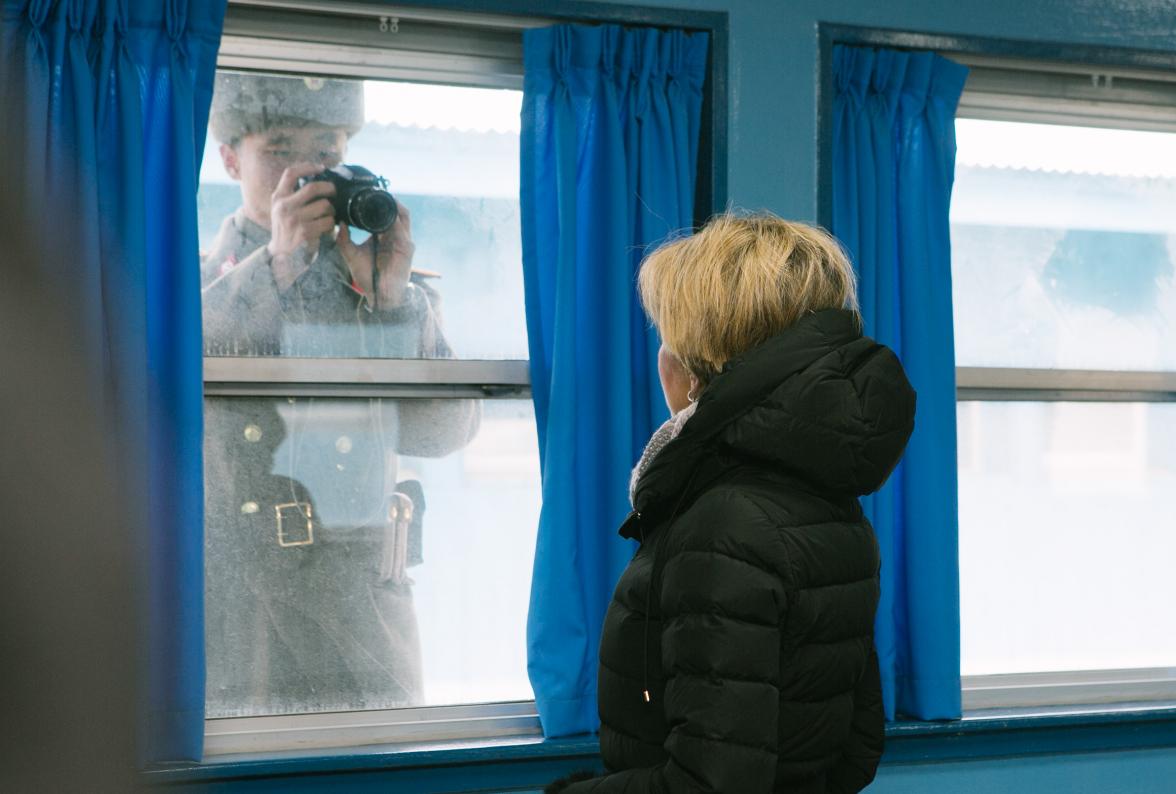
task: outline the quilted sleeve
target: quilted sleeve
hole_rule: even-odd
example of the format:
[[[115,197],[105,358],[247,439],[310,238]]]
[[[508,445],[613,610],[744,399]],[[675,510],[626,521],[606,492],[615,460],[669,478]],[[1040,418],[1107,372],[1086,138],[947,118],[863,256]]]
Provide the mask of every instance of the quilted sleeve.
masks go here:
[[[845,752],[839,761],[829,772],[827,790],[839,794],[851,794],[862,790],[873,781],[883,751],[882,740],[884,733],[882,699],[878,660],[876,652],[872,649],[865,670],[855,690],[854,697],[855,707],[850,738]]]

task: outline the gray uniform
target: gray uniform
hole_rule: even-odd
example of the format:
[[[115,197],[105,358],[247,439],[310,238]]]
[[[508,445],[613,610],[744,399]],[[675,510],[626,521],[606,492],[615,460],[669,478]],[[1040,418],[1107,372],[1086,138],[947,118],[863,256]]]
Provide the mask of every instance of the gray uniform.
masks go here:
[[[206,401],[206,611],[209,714],[246,714],[419,705],[422,695],[419,643],[409,580],[403,571],[415,555],[406,540],[408,511],[422,512],[418,491],[413,505],[398,493],[396,455],[440,456],[464,446],[475,434],[481,417],[477,402],[466,400],[361,400],[222,398]],[[391,311],[369,310],[334,244],[325,238],[314,264],[284,293],[279,294],[264,247],[270,234],[238,212],[227,219],[202,264],[204,335],[207,355],[452,357],[439,325],[436,292],[414,275],[402,305]]]

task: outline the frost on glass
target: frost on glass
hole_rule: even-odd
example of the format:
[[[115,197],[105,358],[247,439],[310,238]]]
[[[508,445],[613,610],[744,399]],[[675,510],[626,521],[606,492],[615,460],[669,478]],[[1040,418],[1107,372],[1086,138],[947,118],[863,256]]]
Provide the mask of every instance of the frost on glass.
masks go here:
[[[484,400],[485,416],[479,435],[460,455],[445,459],[401,458],[402,471],[428,484],[430,530],[425,539],[426,560],[414,577],[424,665],[426,702],[431,705],[530,700],[534,697],[527,674],[526,629],[533,559],[540,508],[540,477],[534,413],[530,400],[522,401]]]
[[[205,402],[207,714],[212,717],[365,709],[527,699],[525,624],[539,501],[539,477],[533,413],[528,400],[209,398]]]
[[[328,81],[317,78],[236,75],[221,71],[217,89],[234,102],[212,102],[214,122],[219,113],[238,125],[258,124],[258,105],[293,116],[229,145],[217,139],[218,125],[212,124],[202,164],[198,202],[206,355],[250,355],[526,359],[527,353],[521,259],[518,140],[521,91],[367,81]],[[316,263],[311,273],[288,285],[279,273],[276,290],[249,257],[273,240],[271,210],[256,210],[244,221],[239,214],[260,202],[247,200],[248,189],[269,197],[283,168],[307,161],[327,165],[356,164],[387,180],[386,188],[408,213],[412,276],[406,293],[396,306],[381,306],[371,285],[368,234],[352,227],[350,237],[361,253],[340,257],[337,226],[324,233],[317,251],[302,254]],[[357,88],[348,105],[328,112],[312,100],[344,82]],[[284,80],[259,96],[249,79]],[[304,140],[308,129],[337,136],[332,141]],[[380,236],[381,252],[388,255],[396,227]],[[344,127],[349,107],[362,115],[361,125]],[[226,74],[246,83],[224,83]]]
[[[1176,578],[1170,574],[1176,551],[1171,502],[1176,489],[1176,405],[1156,403],[1025,403],[961,402],[958,407],[962,673],[968,675],[1171,666],[1176,656],[1176,628],[1170,606],[1176,602]]]
[[[958,155],[951,213],[953,295],[957,365],[964,366],[1090,369],[1159,370],[1176,368],[1176,283],[1173,262],[1176,245],[1176,135],[958,119]]]

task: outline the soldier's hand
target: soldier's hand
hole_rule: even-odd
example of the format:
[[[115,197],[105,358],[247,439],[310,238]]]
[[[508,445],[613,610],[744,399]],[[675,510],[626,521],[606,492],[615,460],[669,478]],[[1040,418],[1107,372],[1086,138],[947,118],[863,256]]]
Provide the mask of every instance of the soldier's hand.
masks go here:
[[[280,292],[288,289],[309,266],[318,252],[319,239],[333,230],[335,224],[333,207],[327,197],[334,195],[335,187],[330,181],[315,181],[298,188],[297,183],[299,178],[319,173],[323,170],[323,166],[307,163],[301,163],[285,169],[271,197],[271,238],[267,248],[272,260],[271,267]]]
[[[398,213],[397,218],[392,227],[378,236],[377,266],[379,274],[379,293],[377,305],[383,309],[395,308],[403,303],[409,280],[415,247],[411,237],[410,216],[408,209],[397,201]],[[357,246],[351,241],[349,230],[346,224],[341,224],[336,239],[337,246],[346,261],[357,286],[367,295],[372,295],[372,248],[375,235]]]

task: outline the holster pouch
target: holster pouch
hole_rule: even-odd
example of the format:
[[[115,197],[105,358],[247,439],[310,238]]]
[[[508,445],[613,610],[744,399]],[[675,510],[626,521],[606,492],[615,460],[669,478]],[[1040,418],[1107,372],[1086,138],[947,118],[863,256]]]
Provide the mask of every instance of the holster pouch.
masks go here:
[[[407,581],[406,569],[411,565],[419,564],[422,560],[421,549],[421,534],[423,507],[423,491],[418,481],[412,480],[396,484],[398,488],[386,499],[384,532],[379,569],[379,578],[382,583],[402,584]]]
[[[399,492],[392,492],[386,501],[386,509],[383,541],[381,545],[381,557],[379,567],[379,579],[382,583],[401,584],[406,580],[408,533],[415,507],[409,497]]]
[[[412,501],[413,507],[411,519],[408,525],[406,559],[406,565],[410,567],[423,563],[423,518],[426,507],[425,497],[421,483],[417,480],[405,480],[396,484],[395,492],[406,496]]]

